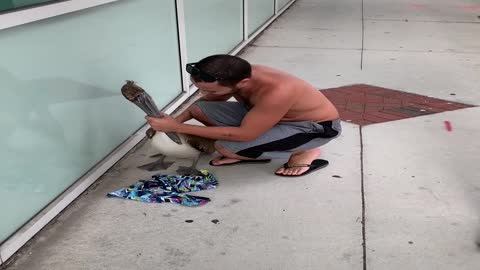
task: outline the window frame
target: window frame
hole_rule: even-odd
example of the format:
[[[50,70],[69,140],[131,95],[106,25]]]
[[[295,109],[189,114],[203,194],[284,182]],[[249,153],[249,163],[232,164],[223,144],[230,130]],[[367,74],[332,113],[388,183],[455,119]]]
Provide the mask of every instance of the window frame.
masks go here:
[[[40,4],[12,10],[0,13],[0,30],[2,30],[29,23],[61,15],[102,5],[118,1],[120,0],[61,0],[54,2],[40,3]]]

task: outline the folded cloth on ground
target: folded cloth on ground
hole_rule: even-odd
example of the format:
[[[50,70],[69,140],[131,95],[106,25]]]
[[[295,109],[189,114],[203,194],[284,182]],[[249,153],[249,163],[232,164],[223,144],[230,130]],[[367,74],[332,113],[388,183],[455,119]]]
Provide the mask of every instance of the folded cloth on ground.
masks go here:
[[[187,206],[196,206],[203,205],[209,202],[210,198],[189,195],[184,193],[216,188],[218,182],[214,175],[205,170],[201,170],[203,176],[187,175],[174,175],[158,174],[154,175],[149,179],[142,179],[126,188],[124,188],[108,193],[107,196],[128,199],[142,202],[157,203],[169,202],[176,204],[181,204]]]

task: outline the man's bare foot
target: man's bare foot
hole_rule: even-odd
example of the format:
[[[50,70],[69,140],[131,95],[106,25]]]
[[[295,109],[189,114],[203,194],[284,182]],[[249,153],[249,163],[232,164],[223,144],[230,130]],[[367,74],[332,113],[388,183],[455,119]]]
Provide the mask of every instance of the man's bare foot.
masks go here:
[[[311,164],[313,160],[315,160],[320,154],[320,148],[315,148],[313,149],[307,150],[299,152],[293,153],[290,157],[288,161],[288,165],[293,166],[293,165],[302,164]],[[309,169],[308,167],[295,167],[284,169],[286,168],[280,167],[276,172],[277,174],[290,175],[299,175],[303,173]]]
[[[224,157],[221,157],[211,160],[209,164],[213,166],[225,166],[237,164],[261,164],[268,163],[272,160],[268,159],[254,159],[248,158],[240,159]]]
[[[212,164],[216,166],[221,165],[230,164],[235,163],[240,161],[240,159],[236,159],[224,157],[219,157],[213,160],[212,159]]]

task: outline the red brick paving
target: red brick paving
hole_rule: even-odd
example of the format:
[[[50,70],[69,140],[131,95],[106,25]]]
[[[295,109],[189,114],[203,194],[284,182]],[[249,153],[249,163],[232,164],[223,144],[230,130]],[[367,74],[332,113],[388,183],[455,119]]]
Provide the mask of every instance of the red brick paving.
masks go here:
[[[324,95],[333,103],[339,111],[342,120],[361,125],[366,125],[404,119],[418,116],[466,108],[473,106],[410,93],[364,84],[358,84],[321,90]]]

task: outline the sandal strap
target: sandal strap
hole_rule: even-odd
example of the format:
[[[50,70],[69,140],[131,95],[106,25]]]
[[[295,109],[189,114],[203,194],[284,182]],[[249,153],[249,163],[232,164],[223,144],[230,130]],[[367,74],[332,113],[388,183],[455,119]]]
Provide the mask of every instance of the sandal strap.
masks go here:
[[[311,167],[311,164],[296,164],[290,165],[287,163],[285,163],[284,168],[288,168],[301,167]]]

